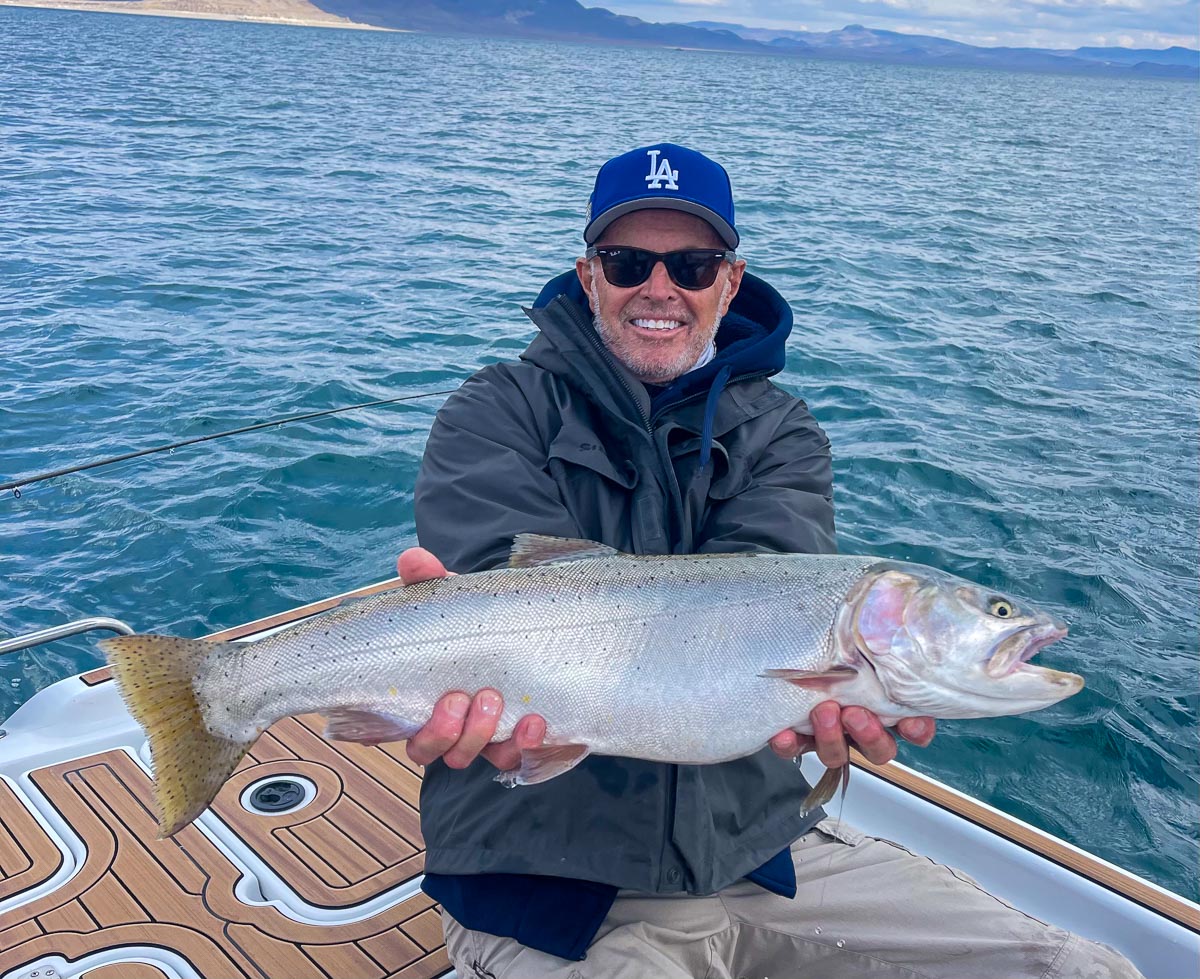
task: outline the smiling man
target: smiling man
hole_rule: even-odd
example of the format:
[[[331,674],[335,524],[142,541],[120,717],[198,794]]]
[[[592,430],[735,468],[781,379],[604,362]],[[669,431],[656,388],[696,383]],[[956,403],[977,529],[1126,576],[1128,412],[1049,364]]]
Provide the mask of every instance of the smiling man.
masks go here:
[[[715,354],[714,337],[739,287],[746,264],[720,242],[714,230],[699,216],[654,208],[616,218],[577,262],[577,275],[594,311],[594,327],[612,354],[643,383],[664,384],[710,361]],[[688,289],[678,284],[677,277],[688,283]]]
[[[847,763],[847,732],[870,760],[882,764],[895,757],[895,739],[869,711],[825,701],[813,711],[813,739],[785,730],[755,755],[716,765],[682,766],[595,755],[550,781],[509,791],[492,779],[548,734],[540,716],[523,717],[509,742],[490,744],[504,706],[496,690],[450,692],[407,748],[414,762],[427,766],[420,803],[427,854],[423,889],[442,905],[447,945],[460,976],[484,979],[727,976],[1134,976],[1117,954],[1018,913],[951,871],[801,808],[808,788],[791,759],[812,748],[829,768]],[[672,143],[621,154],[600,168],[584,222],[585,254],[544,288],[528,315],[540,331],[518,362],[486,366],[445,402],[432,428],[416,489],[418,547],[401,554],[399,571],[406,583],[504,565],[514,536],[526,532],[597,540],[627,552],[656,555],[747,551],[830,552],[835,550],[830,444],[804,403],[767,379],[782,369],[793,317],[785,300],[736,258],[739,241],[728,174],[708,157]],[[911,718],[897,725],[902,737],[926,745],[935,733],[932,718]],[[832,924],[852,942],[816,939],[816,922]]]
[[[662,385],[706,365],[715,357],[715,334],[739,289],[746,265],[735,256],[739,237],[733,225],[733,205],[727,175],[709,160],[681,147],[666,145],[623,155],[609,162],[599,173],[583,237],[590,248],[576,262],[576,274],[592,310],[594,328],[612,354],[641,382]],[[685,169],[688,194],[680,191],[679,174],[666,151]]]

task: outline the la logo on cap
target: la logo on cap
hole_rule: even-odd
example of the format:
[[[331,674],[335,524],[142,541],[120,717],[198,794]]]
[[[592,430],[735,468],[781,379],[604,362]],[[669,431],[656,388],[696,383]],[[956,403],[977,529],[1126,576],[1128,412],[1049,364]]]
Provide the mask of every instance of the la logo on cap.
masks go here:
[[[672,170],[668,159],[664,157],[661,161],[657,160],[661,151],[657,149],[649,149],[646,154],[650,157],[650,171],[645,178],[649,189],[661,189],[678,190],[678,170]]]

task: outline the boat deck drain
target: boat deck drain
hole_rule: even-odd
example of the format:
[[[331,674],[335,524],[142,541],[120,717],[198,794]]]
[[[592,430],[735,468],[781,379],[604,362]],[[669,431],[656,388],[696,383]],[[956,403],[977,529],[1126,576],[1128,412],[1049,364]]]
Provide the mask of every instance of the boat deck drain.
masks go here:
[[[252,813],[273,816],[294,812],[309,804],[316,797],[317,791],[315,783],[304,777],[297,775],[290,776],[273,776],[259,780],[247,786],[242,792],[239,800],[243,808]]]

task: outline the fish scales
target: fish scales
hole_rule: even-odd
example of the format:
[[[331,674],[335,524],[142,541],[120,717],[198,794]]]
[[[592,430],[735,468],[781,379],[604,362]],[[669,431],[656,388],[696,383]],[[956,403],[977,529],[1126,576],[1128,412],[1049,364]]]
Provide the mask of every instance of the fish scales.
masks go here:
[[[756,558],[602,558],[527,569],[504,569],[422,583],[364,599],[245,647],[238,665],[216,657],[196,678],[199,703],[232,705],[232,711],[206,711],[215,733],[243,739],[277,718],[346,704],[421,723],[446,690],[496,688],[506,701],[496,737],[506,738],[522,715],[537,712],[547,720],[548,740],[588,744],[596,752],[701,763],[736,757],[758,746],[822,699],[818,693],[761,677],[762,670],[783,666],[819,671],[832,657],[831,625],[846,594],[869,565],[860,558],[828,558],[805,562],[790,556],[761,555]]]

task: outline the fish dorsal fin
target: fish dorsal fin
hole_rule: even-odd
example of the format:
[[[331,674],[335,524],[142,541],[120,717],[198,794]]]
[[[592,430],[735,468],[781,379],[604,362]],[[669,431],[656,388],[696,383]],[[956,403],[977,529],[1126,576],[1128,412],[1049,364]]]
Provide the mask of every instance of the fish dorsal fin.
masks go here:
[[[621,552],[607,545],[593,541],[524,533],[516,536],[510,553],[509,568],[524,568],[605,557],[623,556]]]

